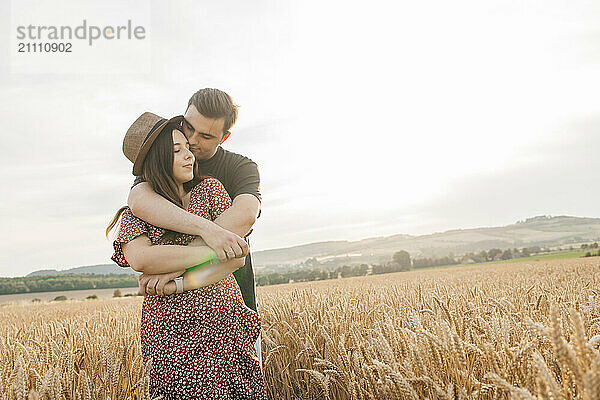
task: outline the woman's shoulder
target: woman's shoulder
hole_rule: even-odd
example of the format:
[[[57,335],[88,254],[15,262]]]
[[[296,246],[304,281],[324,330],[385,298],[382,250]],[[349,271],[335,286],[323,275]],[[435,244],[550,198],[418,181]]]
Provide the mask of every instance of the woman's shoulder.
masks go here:
[[[223,184],[217,179],[212,177],[206,177],[195,186],[194,186],[190,192],[190,196],[192,197],[207,193],[217,191],[224,190]]]
[[[208,177],[194,187],[190,195],[190,202],[189,211],[203,216],[208,219],[213,220],[225,209],[231,205],[231,200],[228,193],[220,181],[212,177]]]

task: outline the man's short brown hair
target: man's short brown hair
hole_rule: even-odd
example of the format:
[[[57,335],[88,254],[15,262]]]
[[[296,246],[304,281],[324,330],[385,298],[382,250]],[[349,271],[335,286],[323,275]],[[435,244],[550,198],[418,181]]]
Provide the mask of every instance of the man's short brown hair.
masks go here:
[[[227,133],[236,121],[238,112],[238,106],[234,104],[232,98],[226,93],[220,90],[213,88],[206,88],[198,91],[189,99],[188,106],[193,105],[195,106],[199,113],[208,118],[215,119],[224,118],[224,129],[223,134]]]

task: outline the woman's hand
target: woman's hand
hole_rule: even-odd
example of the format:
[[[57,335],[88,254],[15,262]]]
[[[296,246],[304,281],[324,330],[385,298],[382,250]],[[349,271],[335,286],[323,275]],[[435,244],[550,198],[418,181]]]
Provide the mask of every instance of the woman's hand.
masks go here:
[[[157,274],[153,275],[144,273],[139,276],[139,291],[143,296],[150,295],[158,295],[162,296],[171,294],[176,291],[172,289],[176,286],[173,281],[173,285],[167,285],[168,282],[185,273],[185,269],[165,274]]]

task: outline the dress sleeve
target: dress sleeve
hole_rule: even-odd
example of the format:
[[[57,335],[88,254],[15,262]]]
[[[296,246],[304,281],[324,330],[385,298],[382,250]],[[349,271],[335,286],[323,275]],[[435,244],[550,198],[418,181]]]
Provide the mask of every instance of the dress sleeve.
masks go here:
[[[126,243],[143,234],[148,234],[148,224],[142,220],[134,216],[129,208],[126,208],[122,214],[118,234],[113,243],[114,253],[111,258],[115,263],[122,267],[130,267],[124,256],[122,249],[122,244]]]

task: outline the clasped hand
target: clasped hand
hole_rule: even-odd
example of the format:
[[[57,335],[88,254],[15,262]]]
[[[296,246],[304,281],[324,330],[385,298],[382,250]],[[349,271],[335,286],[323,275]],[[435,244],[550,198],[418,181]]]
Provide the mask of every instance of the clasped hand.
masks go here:
[[[236,258],[241,258],[247,256],[249,253],[249,247],[245,240],[239,236],[213,223],[209,225],[211,230],[201,238],[197,238],[192,244],[197,245],[205,244],[214,249],[218,259],[222,262]]]
[[[139,293],[144,296],[149,295],[160,295],[160,296],[173,294],[176,290],[173,285],[167,286],[167,283],[179,276],[180,276],[187,270],[182,270],[164,274],[147,274],[143,273],[138,277],[139,283]]]

